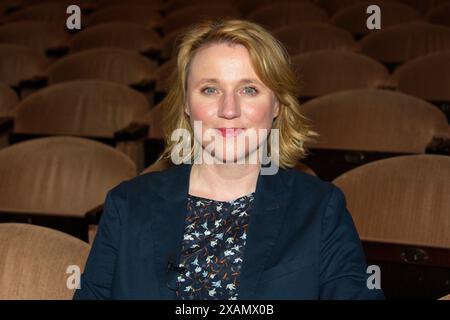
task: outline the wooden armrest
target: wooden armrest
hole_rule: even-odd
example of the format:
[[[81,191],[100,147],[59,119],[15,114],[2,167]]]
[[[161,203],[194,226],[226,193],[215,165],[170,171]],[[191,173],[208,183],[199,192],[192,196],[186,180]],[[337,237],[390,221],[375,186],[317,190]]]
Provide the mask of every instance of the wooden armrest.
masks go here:
[[[9,132],[13,129],[14,125],[14,118],[10,117],[0,117],[0,134],[8,133]]]
[[[117,141],[134,141],[142,139],[147,137],[148,135],[149,130],[149,126],[148,124],[140,123],[132,123],[125,128],[118,131],[114,133],[114,139]]]
[[[21,88],[34,89],[39,89],[44,87],[47,86],[48,82],[48,81],[47,77],[41,76],[37,76],[30,79],[21,81],[19,85],[20,85]]]
[[[141,52],[141,54],[147,57],[152,60],[159,60],[161,52],[160,49],[151,48]]]
[[[50,57],[61,57],[67,55],[69,52],[69,47],[65,46],[58,46],[60,47],[49,48],[45,51],[46,55]]]
[[[154,90],[156,86],[156,82],[154,79],[150,79],[148,80],[144,80],[140,82],[135,84],[131,84],[130,87],[141,92],[150,92]]]
[[[86,213],[85,217],[88,224],[95,224],[95,225],[99,223],[101,216],[103,212],[103,204],[102,204],[98,206]]]
[[[86,218],[83,216],[69,216],[65,214],[38,212],[25,212],[3,211],[0,208],[0,223],[10,222],[21,223],[28,223],[58,230],[72,235],[84,241],[88,242],[88,224]]]
[[[434,136],[433,139],[427,147],[426,150],[427,153],[437,154],[450,155],[450,138],[446,133],[442,133]]]

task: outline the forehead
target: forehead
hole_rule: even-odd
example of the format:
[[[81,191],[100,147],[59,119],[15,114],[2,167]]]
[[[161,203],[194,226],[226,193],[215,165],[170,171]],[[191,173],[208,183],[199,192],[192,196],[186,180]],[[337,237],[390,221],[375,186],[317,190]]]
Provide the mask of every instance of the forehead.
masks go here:
[[[194,56],[191,62],[187,77],[193,79],[206,77],[211,78],[227,79],[231,80],[246,77],[258,78],[254,70],[248,51],[245,46],[239,44],[220,43],[216,44],[212,44],[200,49]]]

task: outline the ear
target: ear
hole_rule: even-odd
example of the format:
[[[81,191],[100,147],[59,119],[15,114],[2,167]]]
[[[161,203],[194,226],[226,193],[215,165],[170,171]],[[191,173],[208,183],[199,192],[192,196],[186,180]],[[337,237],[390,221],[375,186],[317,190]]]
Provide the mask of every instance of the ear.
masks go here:
[[[190,111],[188,106],[187,103],[184,105],[184,111],[187,116],[190,116]]]
[[[276,119],[274,118],[278,117],[280,110],[280,104],[278,100],[276,100],[274,106],[274,114],[273,118]]]

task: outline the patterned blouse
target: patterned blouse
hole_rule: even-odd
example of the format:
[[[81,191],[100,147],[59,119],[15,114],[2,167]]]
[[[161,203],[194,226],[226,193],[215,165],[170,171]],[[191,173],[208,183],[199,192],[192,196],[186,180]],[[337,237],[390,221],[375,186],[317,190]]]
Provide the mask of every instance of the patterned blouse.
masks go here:
[[[239,297],[237,291],[243,259],[243,252],[245,246],[250,213],[254,198],[254,192],[231,201],[218,201],[190,195],[188,197],[186,224],[179,267],[185,269],[178,277],[178,282],[177,298],[184,300],[203,299],[228,300],[235,300]]]

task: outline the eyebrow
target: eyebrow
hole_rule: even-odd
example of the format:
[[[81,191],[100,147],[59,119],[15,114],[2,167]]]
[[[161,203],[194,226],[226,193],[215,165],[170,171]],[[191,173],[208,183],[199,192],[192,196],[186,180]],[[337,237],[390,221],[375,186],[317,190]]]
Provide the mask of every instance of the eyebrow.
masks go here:
[[[200,85],[206,83],[213,83],[217,84],[221,82],[218,79],[214,78],[206,78],[199,80],[196,85]],[[262,85],[260,81],[258,79],[252,78],[246,78],[242,79],[237,83],[241,84],[245,84],[254,83]]]

